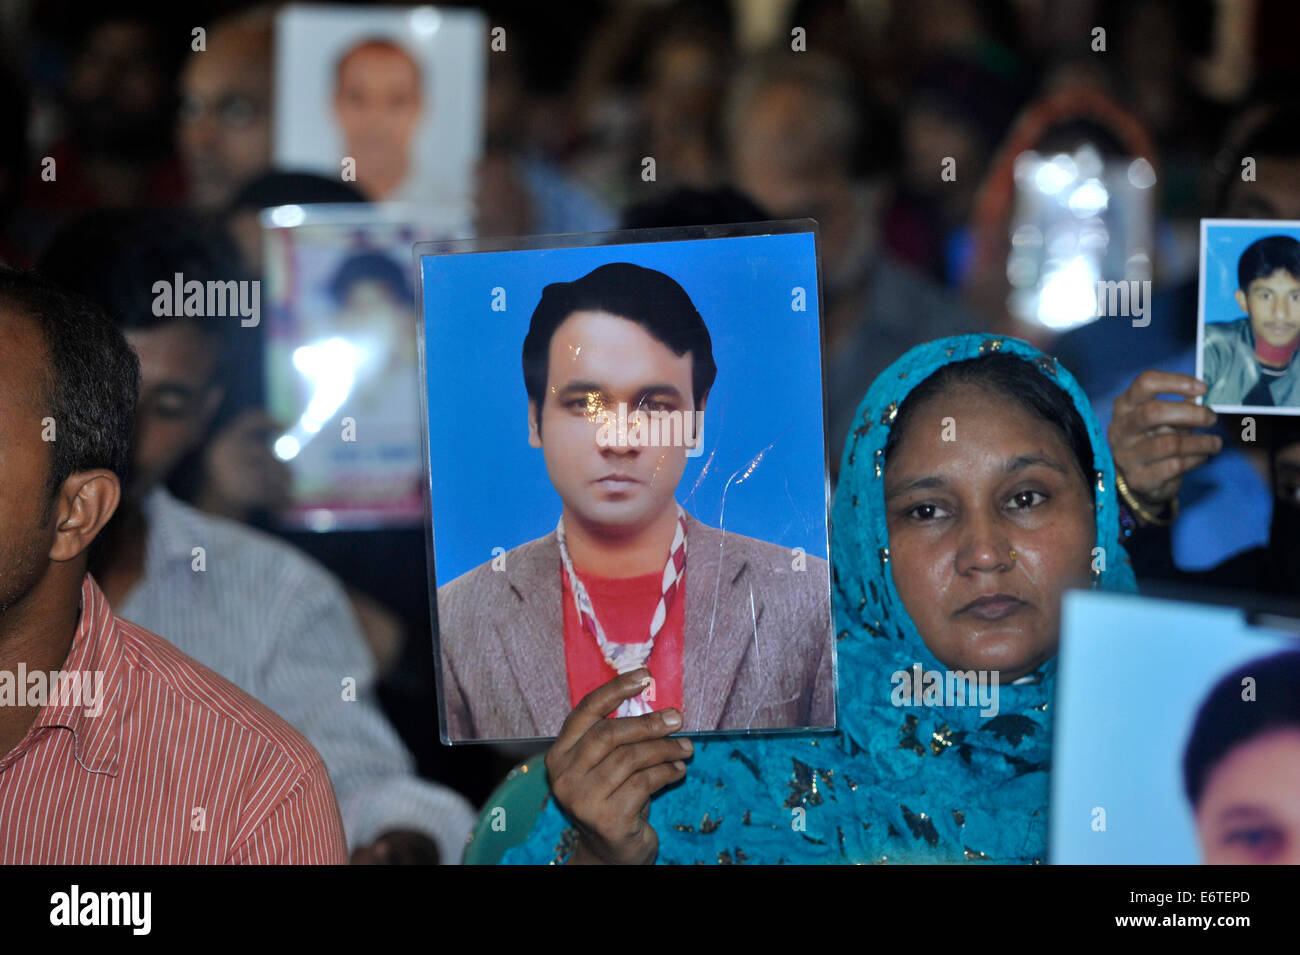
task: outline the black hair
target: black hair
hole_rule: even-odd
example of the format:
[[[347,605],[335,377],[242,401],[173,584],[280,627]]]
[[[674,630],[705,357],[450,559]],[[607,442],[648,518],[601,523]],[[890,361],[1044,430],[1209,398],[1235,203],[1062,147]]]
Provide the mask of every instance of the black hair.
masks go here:
[[[1236,186],[1242,182],[1243,161],[1248,158],[1258,160],[1266,157],[1291,161],[1300,160],[1300,107],[1288,104],[1274,104],[1266,107],[1265,118],[1255,123],[1242,140],[1225,146],[1215,159],[1213,208],[1220,217],[1228,210],[1229,200]]]
[[[1027,360],[1011,354],[991,354],[943,365],[915,387],[898,408],[884,447],[886,461],[901,441],[909,421],[918,407],[955,385],[965,384],[989,388],[1017,402],[1032,415],[1054,426],[1073,453],[1085,485],[1095,502],[1094,467],[1094,451],[1086,424],[1068,393],[1054,383]]]
[[[1217,765],[1236,747],[1266,732],[1289,727],[1300,728],[1300,650],[1288,650],[1248,663],[1234,670],[1215,684],[1201,704],[1184,750],[1182,763],[1184,790],[1192,808],[1198,807],[1207,783]],[[1254,681],[1253,698],[1243,700],[1243,681],[1249,678]]]
[[[363,204],[369,200],[350,183],[312,173],[275,171],[259,175],[239,189],[226,207],[226,214],[230,215],[247,210],[260,210],[281,205],[298,204],[350,203]]]
[[[1238,264],[1238,287],[1245,293],[1252,281],[1270,276],[1278,269],[1283,270],[1300,282],[1300,241],[1286,235],[1274,235],[1260,238],[1249,245],[1240,256]]]
[[[540,411],[545,399],[550,344],[556,329],[575,311],[601,311],[635,322],[679,356],[692,352],[693,397],[697,409],[703,405],[716,377],[711,338],[706,324],[683,287],[665,273],[628,263],[608,263],[573,281],[548,284],[532,316],[522,351],[523,375],[528,396]]]
[[[621,227],[625,229],[660,228],[744,223],[765,221],[772,218],[746,194],[729,186],[704,189],[691,187],[679,187],[664,196],[628,206],[621,215]]]
[[[101,307],[122,332],[148,331],[179,320],[207,338],[217,354],[212,381],[225,383],[223,398],[208,427],[209,437],[247,407],[259,407],[262,401],[262,376],[251,372],[262,367],[262,328],[243,328],[238,319],[155,316],[153,284],[161,280],[172,283],[177,272],[186,280],[226,282],[251,279],[242,267],[236,247],[228,235],[195,216],[175,211],[124,209],[89,212],[71,220],[57,232],[38,260],[38,269],[53,281],[86,297]],[[167,482],[172,491],[184,499],[192,499],[200,481],[203,447],[201,443],[178,462]]]
[[[30,115],[29,94],[24,81],[6,64],[0,66],[0,223],[19,205],[26,179],[27,167],[27,129]]]
[[[414,292],[406,270],[389,256],[379,252],[368,251],[355,254],[344,260],[336,270],[329,283],[330,294],[338,304],[342,304],[352,286],[359,281],[376,281],[386,286],[396,300],[407,305],[414,305]]]
[[[90,212],[71,219],[54,236],[39,258],[36,266],[47,278],[98,303],[123,330],[151,329],[172,321],[174,317],[154,313],[154,283],[163,280],[172,283],[175,273],[182,273],[186,282],[231,281],[245,278],[235,246],[225,234],[186,213],[159,210],[123,209]],[[203,331],[221,338],[222,322],[196,322]]]
[[[54,424],[45,509],[46,521],[59,489],[71,474],[102,467],[115,473],[124,485],[128,481],[139,380],[138,359],[119,330],[101,308],[88,299],[61,288],[38,273],[0,268],[0,305],[6,312],[24,315],[34,323],[43,338],[46,356],[37,403]]]

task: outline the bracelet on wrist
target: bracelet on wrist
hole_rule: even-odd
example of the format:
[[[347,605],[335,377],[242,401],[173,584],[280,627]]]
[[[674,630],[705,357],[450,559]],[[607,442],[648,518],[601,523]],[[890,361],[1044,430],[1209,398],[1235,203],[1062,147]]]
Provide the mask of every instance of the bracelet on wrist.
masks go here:
[[[1154,513],[1138,499],[1129,487],[1122,474],[1117,468],[1115,475],[1116,488],[1121,500],[1136,520],[1142,524],[1159,527],[1169,527],[1178,514],[1178,502],[1176,496],[1166,508],[1167,513],[1164,517]]]

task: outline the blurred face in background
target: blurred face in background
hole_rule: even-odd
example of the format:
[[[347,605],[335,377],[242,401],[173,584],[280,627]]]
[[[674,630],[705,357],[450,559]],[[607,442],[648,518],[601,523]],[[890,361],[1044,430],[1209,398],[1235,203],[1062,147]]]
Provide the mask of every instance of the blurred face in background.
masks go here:
[[[929,198],[940,208],[951,222],[961,221],[969,212],[977,189],[984,176],[987,163],[987,152],[974,127],[952,116],[942,105],[922,97],[903,114],[901,133],[904,156],[902,179],[913,191]],[[934,157],[952,158],[956,169],[964,171],[954,181],[946,181],[934,172],[936,164]]]
[[[114,20],[99,26],[90,33],[71,66],[65,90],[72,134],[82,148],[92,153],[130,159],[165,150],[168,144],[166,115],[167,99],[167,80],[160,63],[153,29],[146,21]]]
[[[221,399],[221,390],[214,381],[218,353],[212,336],[194,319],[180,318],[153,327],[124,330],[125,337],[140,361],[140,390],[131,485],[124,496],[137,500],[170,474],[180,460],[201,438]]]
[[[832,211],[833,197],[848,186],[843,167],[837,168],[836,157],[827,153],[824,136],[818,126],[816,117],[820,111],[814,91],[802,84],[769,80],[747,105],[733,134],[731,157],[737,187],[778,218],[809,215],[820,219]]]
[[[1275,219],[1300,219],[1300,158],[1264,155],[1256,158],[1255,181],[1242,181],[1238,172],[1235,176],[1222,213],[1223,218]]]
[[[670,173],[676,182],[701,187],[711,186],[719,171],[720,159],[713,134],[717,121],[724,89],[725,49],[709,41],[709,37],[681,34],[665,38],[653,51],[647,73],[645,108],[650,131],[650,154],[658,157],[660,169]]]
[[[179,145],[188,175],[193,203],[201,209],[216,209],[230,200],[239,187],[271,166],[271,110],[272,94],[270,29],[243,25],[212,29],[208,35],[206,51],[193,53],[182,74],[179,131]]]
[[[334,104],[347,155],[356,161],[357,184],[374,199],[384,198],[403,182],[411,164],[412,143],[422,112],[421,72],[409,54],[392,44],[373,42],[361,45],[346,55],[339,64]]]
[[[1277,454],[1275,465],[1275,491],[1280,502],[1288,505],[1296,511],[1300,511],[1300,442],[1283,447]]]

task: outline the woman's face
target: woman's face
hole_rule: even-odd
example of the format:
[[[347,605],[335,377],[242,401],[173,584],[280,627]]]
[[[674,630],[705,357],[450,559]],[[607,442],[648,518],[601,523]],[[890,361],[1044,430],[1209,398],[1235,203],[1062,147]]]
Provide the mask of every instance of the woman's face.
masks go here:
[[[950,670],[998,670],[1003,684],[1033,671],[1057,652],[1061,595],[1067,588],[1088,584],[1096,532],[1092,500],[1074,455],[1058,429],[1028,412],[1016,400],[982,387],[959,384],[927,400],[910,415],[906,431],[889,459],[884,473],[891,570],[896,589],[929,650]]]
[[[1230,750],[1210,774],[1196,812],[1196,826],[1206,864],[1300,864],[1300,727],[1289,727],[1257,735]]]

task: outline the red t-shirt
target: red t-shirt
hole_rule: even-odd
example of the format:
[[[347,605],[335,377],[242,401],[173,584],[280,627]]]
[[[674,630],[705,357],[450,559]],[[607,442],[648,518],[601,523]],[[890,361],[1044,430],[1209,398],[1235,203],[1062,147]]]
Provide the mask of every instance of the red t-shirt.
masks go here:
[[[607,639],[616,643],[636,643],[647,639],[651,621],[661,595],[662,572],[628,578],[609,578],[577,572],[587,591]],[[575,605],[567,573],[560,567],[566,668],[572,706],[576,706],[584,696],[618,675],[606,662],[594,637],[585,630]],[[682,711],[685,575],[678,583],[677,594],[657,637],[646,666],[654,680],[655,699],[649,702],[653,710],[672,708]]]

